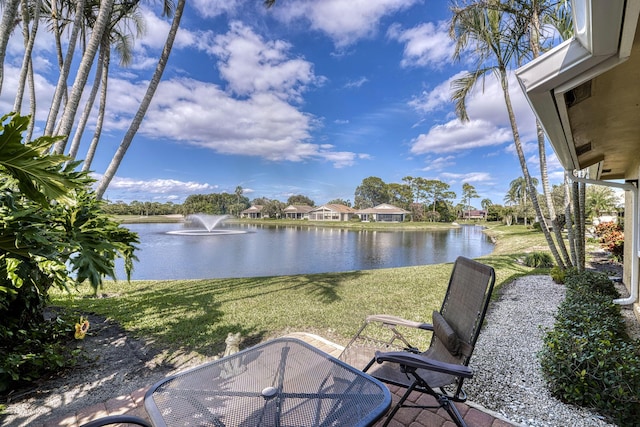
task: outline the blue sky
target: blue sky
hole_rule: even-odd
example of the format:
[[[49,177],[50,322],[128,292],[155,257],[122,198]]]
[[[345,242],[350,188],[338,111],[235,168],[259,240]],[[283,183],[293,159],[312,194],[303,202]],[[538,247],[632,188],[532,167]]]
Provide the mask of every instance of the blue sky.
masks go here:
[[[319,205],[336,198],[353,201],[355,188],[368,176],[376,176],[388,183],[402,183],[403,176],[419,176],[448,183],[461,201],[461,183],[473,184],[481,198],[471,201],[477,208],[484,197],[501,204],[511,181],[521,175],[499,83],[490,75],[468,99],[469,123],[459,123],[450,100],[450,82],[474,66],[471,53],[455,64],[452,60],[453,43],[448,36],[449,1],[409,0],[281,0],[269,11],[257,0],[188,0],[179,34],[158,91],[144,121],[105,196],[110,201],[152,201],[181,203],[190,194],[233,192],[239,184],[250,199],[261,197],[286,201],[290,195],[303,194]],[[146,34],[136,39],[133,63],[120,69],[116,54],[112,59],[107,112],[102,138],[92,168],[98,178],[106,169],[147,87],[171,22],[159,16],[160,4],[146,2],[141,11],[146,21]],[[42,129],[57,78],[52,36],[41,33],[34,53],[38,98],[37,125]],[[531,173],[539,177],[534,117],[513,75],[510,91]],[[3,111],[11,111],[23,47],[19,30],[9,44],[1,102]],[[552,183],[559,183],[563,173],[550,147],[547,153]],[[93,130],[90,123],[77,158],[85,157]]]

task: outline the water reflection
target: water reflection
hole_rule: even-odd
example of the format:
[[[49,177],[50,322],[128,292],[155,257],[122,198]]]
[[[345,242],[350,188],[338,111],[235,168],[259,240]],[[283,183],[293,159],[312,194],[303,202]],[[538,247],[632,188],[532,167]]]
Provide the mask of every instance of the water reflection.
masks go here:
[[[184,236],[165,234],[169,231],[181,229],[182,224],[130,224],[128,228],[140,234],[140,249],[137,253],[139,260],[132,275],[133,279],[185,279],[268,276],[374,269],[451,262],[459,255],[475,258],[491,252],[494,246],[480,227],[468,226],[442,231],[413,231],[347,230],[336,228],[320,228],[301,226],[272,226],[248,224],[224,225],[224,229],[250,231],[245,234],[230,234],[211,236]],[[121,262],[117,269],[119,278],[125,278]]]

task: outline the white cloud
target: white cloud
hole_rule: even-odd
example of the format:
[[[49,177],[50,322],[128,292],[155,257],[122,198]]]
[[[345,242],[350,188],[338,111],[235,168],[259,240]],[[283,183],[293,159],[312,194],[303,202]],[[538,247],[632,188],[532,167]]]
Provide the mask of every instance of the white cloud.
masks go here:
[[[369,81],[366,77],[361,77],[357,79],[350,81],[345,84],[345,88],[358,88],[360,87]]]
[[[106,198],[112,201],[122,200],[126,202],[135,200],[144,201],[148,201],[150,197],[155,200],[180,200],[191,194],[200,194],[214,191],[219,187],[206,183],[202,183],[190,181],[182,181],[171,179],[157,179],[145,180],[121,177],[116,176],[110,183]],[[101,175],[97,174],[93,174],[94,178],[99,180]]]
[[[474,119],[485,120],[493,123],[499,127],[506,127],[510,128],[510,123],[503,93],[500,83],[496,77],[492,74],[488,74],[484,80],[478,81],[476,85],[467,98],[466,103],[467,111],[470,119]],[[528,102],[525,97],[513,73],[509,73],[509,92],[511,102],[521,138],[524,142],[531,139],[536,139],[535,117]]]
[[[265,41],[250,29],[241,23],[236,21],[230,24],[230,31],[225,34],[216,37],[213,52],[220,58],[218,65],[221,75],[229,84],[229,89],[241,96],[246,96],[259,92],[269,92],[284,99],[301,101],[301,94],[311,85],[322,84],[324,78],[314,75],[312,63],[299,58],[289,58],[290,44],[281,40]]]
[[[428,163],[426,167],[421,170],[426,171],[437,171],[442,170],[448,167],[455,165],[454,161],[455,157],[451,155],[449,156],[443,156],[434,158],[430,157],[425,159],[425,163]]]
[[[440,177],[452,183],[462,182],[471,183],[475,182],[478,183],[484,183],[491,182],[493,179],[489,173],[483,172],[470,172],[462,174],[452,173],[441,173]]]
[[[142,34],[135,36],[134,54],[133,55],[134,62],[127,67],[134,70],[146,70],[155,68],[161,51],[165,45],[171,24],[171,18],[161,16],[157,10],[142,6],[140,9],[140,13],[144,22],[144,30]],[[173,51],[189,46],[193,46],[200,42],[203,37],[193,33],[182,25],[176,36],[172,50]]]
[[[235,99],[214,84],[184,78],[161,82],[139,132],[151,138],[162,138],[208,148],[223,154],[255,156],[271,161],[293,161],[322,160],[331,162],[336,167],[348,166],[362,156],[355,153],[336,151],[329,145],[310,144],[311,131],[318,122],[313,116],[300,111],[277,96],[269,93],[256,93],[245,99]],[[119,99],[117,111],[109,111],[105,128],[113,129],[126,129],[146,87],[144,83],[137,85],[120,81],[112,82],[110,95]]]
[[[286,23],[298,20],[308,20],[311,28],[326,33],[338,48],[344,48],[363,38],[371,37],[377,33],[380,21],[383,17],[407,8],[419,2],[421,0],[352,0],[348,1],[340,0],[294,0],[287,3],[285,7],[277,8],[274,12],[274,16]]]
[[[505,143],[513,139],[510,129],[496,127],[494,124],[484,120],[472,120],[466,123],[462,123],[457,119],[442,125],[437,125],[431,128],[428,134],[422,134],[413,140],[411,146],[411,152],[415,154],[436,153],[449,153],[469,150],[482,147],[500,145]]]
[[[452,106],[451,95],[451,84],[454,80],[458,79],[465,74],[461,72],[452,76],[448,79],[438,85],[430,91],[423,91],[420,95],[413,98],[409,103],[410,106],[420,113],[427,113]]]
[[[392,39],[404,44],[403,58],[401,62],[401,66],[406,67],[429,67],[440,69],[444,66],[451,63],[454,50],[454,42],[448,34],[448,22],[441,21],[436,24],[428,22],[406,30],[403,30],[399,24],[392,25],[387,32],[387,36]]]
[[[213,18],[223,14],[234,15],[245,2],[244,0],[225,0],[221,1],[203,0],[192,0],[191,4],[204,18]]]
[[[289,57],[290,45],[283,41],[265,41],[242,23],[234,22],[227,33],[216,37],[209,52],[220,56],[219,66],[222,79],[228,81],[228,91],[218,85],[185,78],[176,78],[161,82],[140,129],[140,134],[153,138],[161,138],[208,148],[222,154],[256,156],[271,161],[296,161],[321,160],[331,162],[336,167],[350,166],[360,157],[356,153],[336,151],[331,147],[311,143],[311,132],[320,122],[290,103],[302,101],[302,94],[311,85],[322,83],[322,79],[313,73],[312,64],[302,59]],[[126,129],[146,89],[146,83],[111,79],[109,98],[120,100],[107,115],[106,130]]]

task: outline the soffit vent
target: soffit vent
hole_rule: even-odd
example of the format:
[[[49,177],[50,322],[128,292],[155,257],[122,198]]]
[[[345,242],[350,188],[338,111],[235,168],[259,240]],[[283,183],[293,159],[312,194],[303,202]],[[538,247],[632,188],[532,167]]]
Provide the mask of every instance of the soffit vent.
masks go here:
[[[565,93],[564,95],[567,108],[574,106],[583,101],[591,97],[591,88],[592,84],[591,80],[586,82]]]
[[[579,157],[580,156],[592,150],[591,142],[590,142],[583,145],[576,147],[576,153]]]

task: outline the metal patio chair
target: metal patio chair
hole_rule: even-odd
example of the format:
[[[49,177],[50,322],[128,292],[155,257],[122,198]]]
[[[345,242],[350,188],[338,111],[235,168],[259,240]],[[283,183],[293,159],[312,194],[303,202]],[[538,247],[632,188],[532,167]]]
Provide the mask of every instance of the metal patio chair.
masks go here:
[[[401,407],[434,408],[443,407],[458,427],[466,425],[454,403],[466,401],[466,395],[462,387],[464,380],[472,377],[473,373],[468,365],[486,313],[495,281],[494,268],[469,259],[459,256],[454,264],[449,283],[440,311],[434,311],[431,324],[406,320],[392,315],[369,315],[360,329],[342,353],[340,359],[359,368],[383,382],[407,389],[403,395],[387,416],[385,427]],[[432,333],[430,344],[426,352],[414,347],[406,336],[410,329]],[[412,391],[426,393],[434,397],[438,404],[420,405],[406,401]]]

